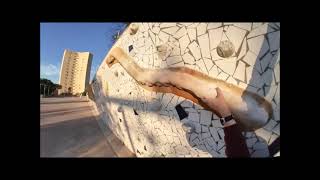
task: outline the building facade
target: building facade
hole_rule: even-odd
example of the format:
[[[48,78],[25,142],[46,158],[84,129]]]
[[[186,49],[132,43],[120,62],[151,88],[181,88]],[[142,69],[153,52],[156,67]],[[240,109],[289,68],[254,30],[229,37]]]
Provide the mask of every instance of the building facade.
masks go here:
[[[63,87],[59,90],[59,94],[66,93],[70,93],[73,95],[77,95],[84,92],[89,83],[90,78],[90,74],[92,59],[93,55],[89,52],[76,52],[68,50],[65,50],[63,55],[61,67],[60,71],[60,75],[59,84]]]

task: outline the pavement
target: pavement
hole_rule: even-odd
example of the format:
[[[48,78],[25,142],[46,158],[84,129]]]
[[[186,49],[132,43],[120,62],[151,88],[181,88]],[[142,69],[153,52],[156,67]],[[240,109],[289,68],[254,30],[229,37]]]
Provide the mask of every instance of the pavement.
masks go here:
[[[99,126],[99,117],[92,106],[92,103],[88,102],[86,97],[78,98],[80,97],[66,97],[62,98],[41,98],[40,103],[40,156],[43,157],[134,157],[134,154],[127,149],[123,144],[112,132],[108,127],[103,127]]]

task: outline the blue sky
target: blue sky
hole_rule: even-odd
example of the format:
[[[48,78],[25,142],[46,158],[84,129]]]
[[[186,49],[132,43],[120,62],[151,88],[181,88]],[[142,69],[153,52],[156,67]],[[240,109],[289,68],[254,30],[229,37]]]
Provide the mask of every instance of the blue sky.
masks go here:
[[[81,52],[88,51],[92,53],[93,57],[90,75],[90,80],[92,79],[97,70],[108,51],[112,47],[113,43],[113,35],[118,31],[124,29],[125,26],[124,23],[40,23],[40,77],[50,79],[52,82],[57,83],[59,82],[59,77],[61,62],[63,54],[64,49],[68,49]]]

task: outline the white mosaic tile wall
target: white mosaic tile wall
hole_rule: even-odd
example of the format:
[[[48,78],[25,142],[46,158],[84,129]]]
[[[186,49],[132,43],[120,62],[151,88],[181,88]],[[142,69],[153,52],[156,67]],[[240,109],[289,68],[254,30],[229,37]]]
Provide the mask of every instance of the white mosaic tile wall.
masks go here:
[[[268,146],[280,135],[280,23],[134,23],[139,29],[134,35],[130,35],[128,27],[114,45],[121,47],[134,58],[137,64],[143,67],[156,69],[160,68],[185,66],[202,72],[212,77],[221,79],[251,91],[256,92],[270,101],[273,107],[273,118],[264,127],[252,132],[244,132],[247,144],[252,157],[265,157],[269,156]],[[103,61],[96,75],[96,80],[93,86],[97,108],[102,115],[104,121],[131,151],[135,152],[138,157],[226,157],[225,152],[224,132],[217,116],[211,112],[205,110],[200,106],[174,94],[150,92],[141,88],[129,74],[118,63],[109,68]],[[216,49],[220,42],[228,39],[233,43],[235,52],[230,58],[223,58],[218,55]],[[187,118],[180,120],[175,107],[179,103],[188,114]],[[161,53],[161,48],[168,50]]]

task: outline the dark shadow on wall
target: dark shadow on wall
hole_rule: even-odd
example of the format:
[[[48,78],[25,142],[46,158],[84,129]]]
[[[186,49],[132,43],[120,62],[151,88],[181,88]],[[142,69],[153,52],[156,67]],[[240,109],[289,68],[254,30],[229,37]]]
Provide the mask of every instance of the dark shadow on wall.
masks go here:
[[[258,70],[258,72],[261,72],[261,79],[265,83],[261,83],[261,86],[255,86],[258,91],[262,91],[263,97],[265,97],[270,93],[271,85],[272,80],[276,80],[273,73],[266,73],[267,71],[272,70],[273,70],[276,64],[276,60],[280,55],[280,39],[278,40],[273,40],[271,43],[271,39],[269,38],[271,33],[275,33],[276,31],[280,31],[280,27],[277,28],[277,25],[268,25],[267,33],[265,35],[261,35],[259,36],[264,36],[264,40],[262,44],[261,48],[258,54],[256,54],[258,58],[253,66],[253,68]],[[247,80],[247,84],[252,85],[254,86],[254,85],[258,83],[259,79],[257,79],[255,74],[252,70],[251,78]],[[272,43],[278,43],[279,43],[279,49],[271,51]],[[273,118],[273,110],[271,107],[271,116],[270,116],[268,121]],[[266,146],[268,146],[268,142],[264,141],[260,141],[261,143],[265,143]],[[249,39],[255,38],[256,37],[252,37],[248,39],[247,40],[247,47],[249,47],[248,42]],[[269,47],[267,51],[266,52],[263,48],[265,47]],[[250,91],[248,86],[245,90]],[[273,65],[273,68],[268,67]],[[275,94],[275,91],[272,96],[272,98]],[[247,53],[249,50],[249,48],[247,48]],[[269,61],[267,64],[265,60]],[[248,78],[247,74],[246,73],[246,78]],[[253,154],[255,150],[253,148]],[[264,58],[268,58],[269,59],[264,59]],[[249,106],[249,110],[250,112],[250,108]],[[270,103],[272,104],[271,100]],[[244,98],[244,96],[241,97]],[[275,23],[270,23],[273,24]],[[267,65],[262,65],[265,64]]]
[[[272,45],[269,43],[275,43],[279,42],[280,44],[280,40],[271,42],[269,38],[268,39],[268,34],[270,34],[276,32],[277,30],[269,25],[268,24],[267,33],[264,35],[259,35],[264,37],[264,40],[262,44],[259,53],[255,55],[257,55],[257,59],[254,64],[252,69],[256,69],[259,73],[261,75],[261,79],[257,78],[257,77],[253,70],[251,74],[251,78],[247,80],[247,84],[248,84],[257,88],[257,91],[262,91],[262,92],[259,96],[263,95],[262,96],[264,97],[269,93],[271,85],[272,80],[276,79],[275,78],[273,73],[264,73],[270,70],[274,70],[268,66],[277,61],[272,61],[272,59],[279,56],[279,50],[280,49],[271,51],[270,48]],[[256,37],[251,37],[247,39],[247,54],[249,50],[250,51],[248,43],[248,40],[258,37],[259,36],[254,36]],[[249,91],[253,91],[248,87],[244,90]],[[268,63],[265,65],[265,60],[267,60],[263,58],[267,58]],[[266,52],[264,47],[269,47],[267,51]],[[247,79],[248,77],[245,71],[245,75]],[[241,98],[245,98],[244,94]],[[243,62],[247,64],[244,60]],[[257,83],[261,83],[262,84],[257,84]],[[280,31],[280,27],[278,30]],[[249,66],[248,64],[247,67]]]

